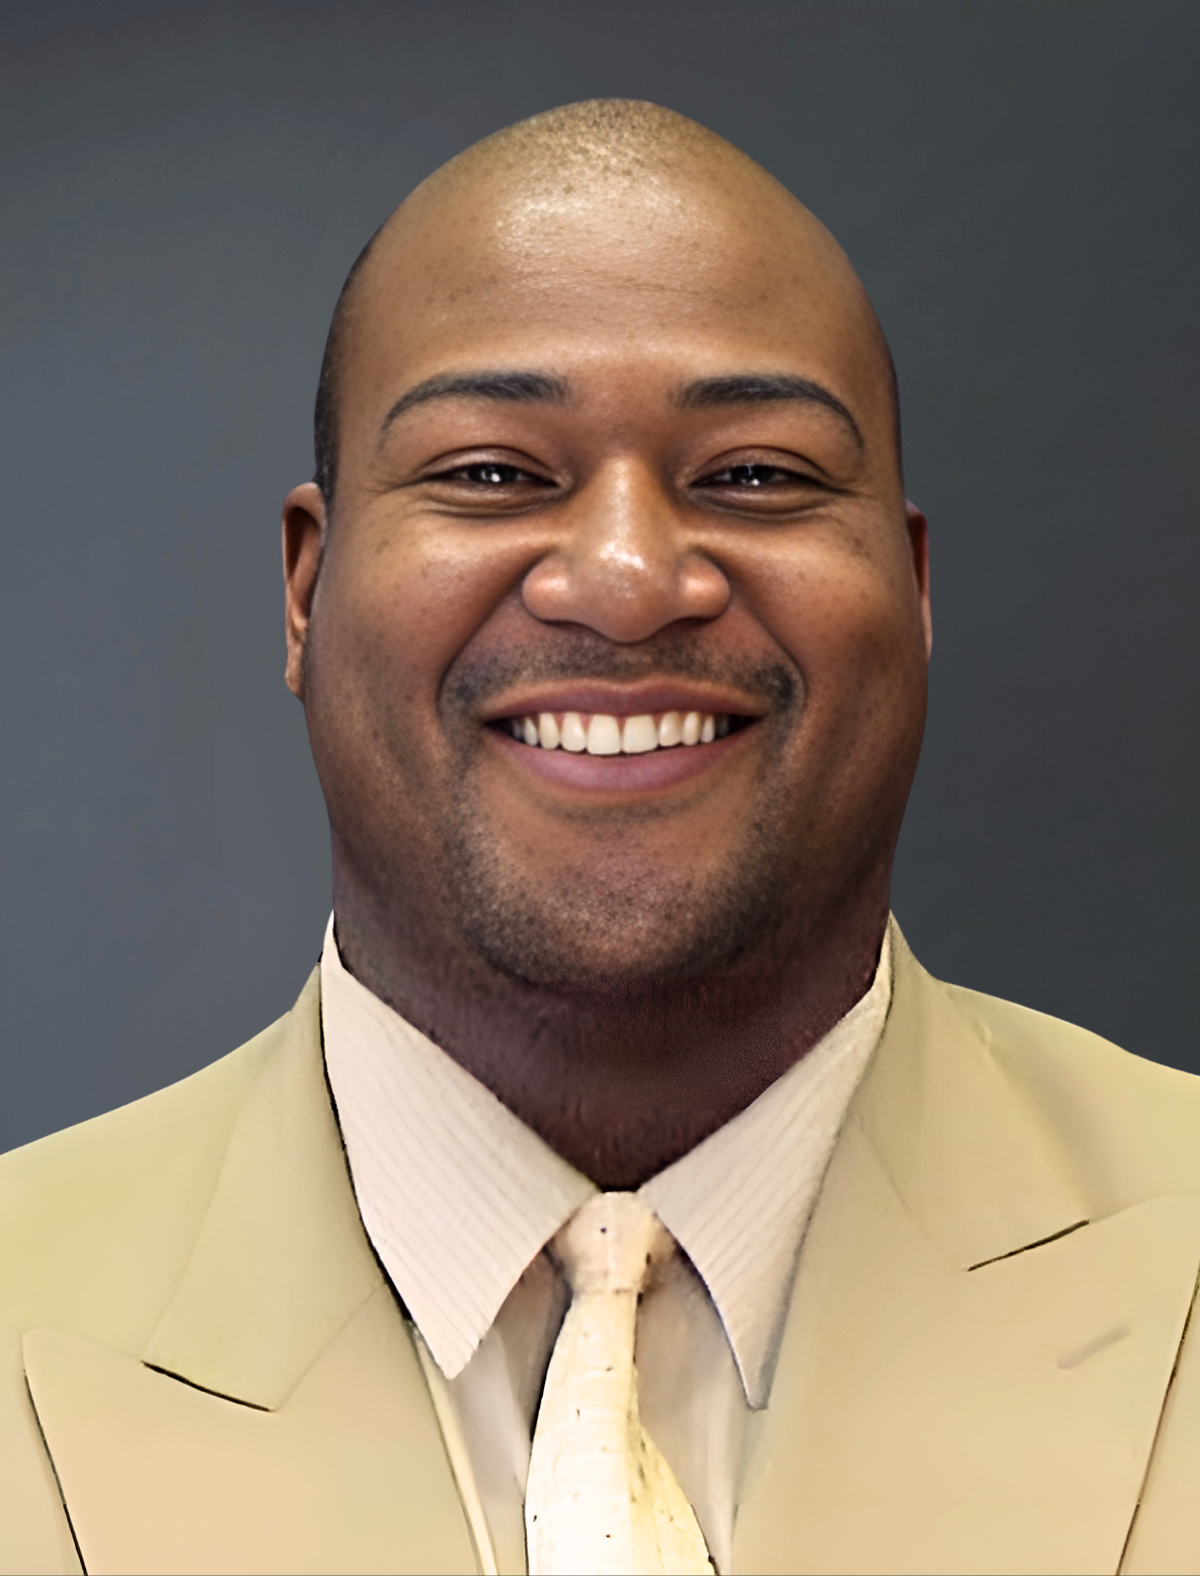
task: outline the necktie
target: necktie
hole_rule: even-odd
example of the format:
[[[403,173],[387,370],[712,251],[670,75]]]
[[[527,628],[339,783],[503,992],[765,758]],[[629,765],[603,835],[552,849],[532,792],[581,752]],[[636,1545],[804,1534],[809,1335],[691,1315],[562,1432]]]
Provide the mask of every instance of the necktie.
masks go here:
[[[606,1193],[589,1200],[559,1232],[554,1242],[573,1295],[550,1361],[535,1431],[526,1494],[526,1533],[530,1576],[657,1576],[673,1573],[712,1576],[712,1567],[696,1517],[667,1462],[641,1426],[633,1351],[638,1304],[651,1262],[670,1254],[674,1243],[649,1206],[633,1193]]]

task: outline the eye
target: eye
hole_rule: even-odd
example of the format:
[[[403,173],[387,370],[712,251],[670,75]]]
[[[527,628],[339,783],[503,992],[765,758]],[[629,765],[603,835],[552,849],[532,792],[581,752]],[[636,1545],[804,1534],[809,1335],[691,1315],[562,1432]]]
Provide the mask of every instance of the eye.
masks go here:
[[[730,487],[740,490],[752,491],[774,486],[802,483],[811,480],[796,472],[780,466],[762,463],[745,463],[732,466],[705,478],[700,485],[715,487]]]
[[[542,486],[546,484],[542,478],[511,464],[491,461],[482,461],[442,471],[435,479],[462,483],[489,491],[516,486]]]

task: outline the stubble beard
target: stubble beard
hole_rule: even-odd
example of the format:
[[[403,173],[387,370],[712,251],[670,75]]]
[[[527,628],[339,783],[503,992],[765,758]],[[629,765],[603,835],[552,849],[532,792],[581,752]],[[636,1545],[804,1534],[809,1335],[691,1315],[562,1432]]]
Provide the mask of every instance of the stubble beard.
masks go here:
[[[769,795],[718,869],[705,873],[651,867],[628,852],[627,839],[637,840],[643,818],[631,813],[600,831],[590,858],[575,865],[563,863],[555,871],[552,886],[502,858],[490,820],[476,796],[465,792],[454,806],[446,833],[444,869],[456,926],[468,944],[492,969],[528,984],[561,988],[602,983],[678,981],[724,972],[769,945],[780,932],[793,886],[788,861],[781,856],[786,829],[781,795]]]

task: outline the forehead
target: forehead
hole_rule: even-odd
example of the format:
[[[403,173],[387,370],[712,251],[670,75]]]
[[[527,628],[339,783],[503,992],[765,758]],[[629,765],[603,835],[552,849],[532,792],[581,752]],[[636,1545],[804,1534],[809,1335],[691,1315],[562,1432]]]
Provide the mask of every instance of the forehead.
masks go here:
[[[743,181],[742,189],[650,178],[549,193],[514,193],[477,181],[466,190],[424,197],[402,210],[368,259],[344,364],[343,398],[346,418],[367,417],[394,399],[401,386],[452,368],[486,365],[540,365],[586,382],[589,369],[669,381],[748,368],[776,367],[818,378],[858,405],[869,425],[874,407],[886,405],[883,365],[870,311],[856,277],[830,236],[765,177]]]

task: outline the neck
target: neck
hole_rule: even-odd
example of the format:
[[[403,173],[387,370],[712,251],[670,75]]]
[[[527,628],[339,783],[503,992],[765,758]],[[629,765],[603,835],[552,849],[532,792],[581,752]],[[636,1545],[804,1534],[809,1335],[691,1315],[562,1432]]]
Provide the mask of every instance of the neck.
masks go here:
[[[873,980],[888,911],[886,891],[796,927],[802,940],[698,979],[605,981],[547,987],[501,975],[462,945],[447,944],[424,914],[381,910],[335,874],[336,933],[342,963],[355,977],[469,1071],[566,1160],[604,1189],[635,1189],[744,1109],[805,1054],[863,995]]]

